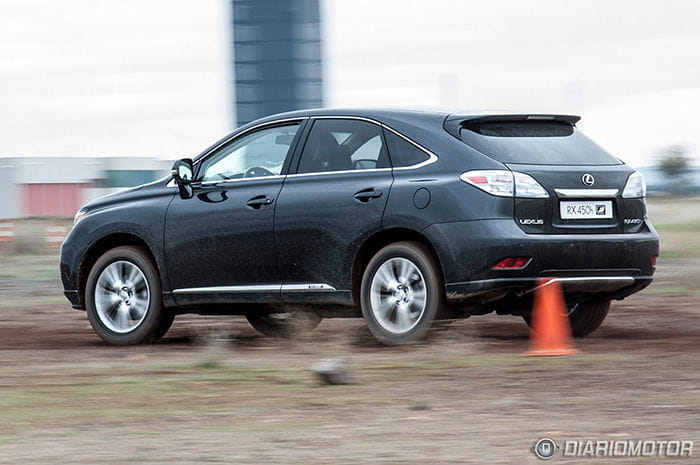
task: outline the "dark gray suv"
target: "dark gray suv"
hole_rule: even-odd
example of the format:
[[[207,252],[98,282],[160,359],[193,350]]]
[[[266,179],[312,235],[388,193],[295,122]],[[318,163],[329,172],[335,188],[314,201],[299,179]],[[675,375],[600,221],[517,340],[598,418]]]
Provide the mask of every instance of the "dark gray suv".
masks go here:
[[[93,328],[104,340],[118,345],[151,342],[163,337],[177,313],[242,314],[263,334],[289,335],[292,328],[313,328],[323,317],[364,316],[372,333],[385,344],[402,344],[424,338],[437,320],[493,312],[522,315],[528,322],[537,277],[555,277],[564,287],[573,334],[583,337],[599,327],[613,299],[622,299],[651,283],[658,251],[658,237],[646,216],[644,180],[641,175],[591,141],[574,127],[579,117],[552,115],[451,114],[419,111],[326,109],[294,112],[268,117],[243,126],[194,158],[176,161],[171,177],[91,202],[78,212],[75,225],[61,249],[61,273],[66,295],[75,308],[86,310]]]

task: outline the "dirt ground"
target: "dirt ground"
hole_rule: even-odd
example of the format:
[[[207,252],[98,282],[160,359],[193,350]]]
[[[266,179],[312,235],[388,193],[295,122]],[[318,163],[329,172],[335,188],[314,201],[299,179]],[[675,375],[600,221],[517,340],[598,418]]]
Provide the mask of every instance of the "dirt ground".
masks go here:
[[[697,323],[700,312],[696,295],[642,293],[615,305],[604,326],[590,337],[576,342],[584,354],[565,358],[537,359],[519,357],[528,346],[528,330],[516,317],[482,316],[460,321],[429,343],[403,348],[383,348],[372,343],[361,320],[327,320],[311,335],[295,341],[263,338],[238,317],[181,317],[162,343],[149,347],[117,348],[106,346],[92,333],[84,314],[63,304],[4,307],[0,319],[0,416],[0,463],[106,464],[131,460],[144,463],[446,463],[537,463],[529,448],[543,435],[558,440],[615,439],[700,440],[700,353]],[[309,368],[323,357],[344,357],[355,377],[355,385],[321,387]],[[675,463],[669,459],[608,459],[616,463]],[[693,457],[681,463],[697,463]]]
[[[524,358],[519,355],[528,348],[528,329],[519,317],[485,315],[457,322],[429,342],[399,349],[375,345],[360,319],[326,320],[310,335],[291,341],[261,337],[241,317],[179,317],[164,340],[154,346],[118,348],[105,345],[93,333],[83,312],[72,310],[60,294],[55,254],[0,254],[0,464],[224,463],[247,464],[386,463],[391,464],[540,463],[530,450],[536,439],[547,436],[560,443],[566,440],[695,440],[694,457],[684,459],[650,458],[568,459],[558,454],[551,463],[700,463],[700,330],[699,257],[675,248],[660,259],[657,280],[648,290],[615,304],[605,324],[590,337],[575,341],[581,355],[553,358]],[[343,357],[354,376],[355,384],[323,387],[315,378],[310,366],[327,357]],[[669,227],[669,236],[685,248],[684,228]]]

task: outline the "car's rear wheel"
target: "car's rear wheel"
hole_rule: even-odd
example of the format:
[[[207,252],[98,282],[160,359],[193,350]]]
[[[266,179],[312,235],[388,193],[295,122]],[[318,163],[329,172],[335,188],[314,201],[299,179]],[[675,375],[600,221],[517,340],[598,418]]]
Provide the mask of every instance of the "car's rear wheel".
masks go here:
[[[387,246],[378,251],[365,268],[360,291],[361,309],[369,329],[376,339],[387,345],[397,345],[410,343],[423,339],[428,336],[435,321],[441,319],[446,307],[443,280],[439,264],[429,249],[420,243],[410,242],[398,242]]]
[[[605,319],[610,309],[611,300],[592,300],[590,301],[576,303],[570,306],[568,313],[569,322],[571,327],[573,337],[584,337],[589,335],[599,328]],[[527,324],[531,327],[531,315],[524,315],[523,317]]]
[[[85,299],[88,318],[95,332],[105,341],[115,345],[130,345],[154,342],[164,335],[172,323],[173,315],[164,309],[160,282],[157,270],[146,251],[142,247],[126,246],[112,249],[103,254],[94,264],[88,275],[85,292]]]
[[[285,313],[252,313],[246,314],[246,318],[255,330],[266,336],[281,338],[289,338],[309,332],[316,328],[322,320],[322,317],[315,313],[304,311],[294,311]]]

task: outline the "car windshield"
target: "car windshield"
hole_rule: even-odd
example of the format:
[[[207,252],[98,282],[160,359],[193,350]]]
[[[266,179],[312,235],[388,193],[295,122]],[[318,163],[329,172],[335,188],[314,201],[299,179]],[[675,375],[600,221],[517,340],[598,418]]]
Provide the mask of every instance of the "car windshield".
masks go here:
[[[623,163],[589,139],[569,123],[553,121],[494,121],[496,122],[464,123],[460,131],[461,140],[493,159],[504,163],[550,165],[615,165]]]

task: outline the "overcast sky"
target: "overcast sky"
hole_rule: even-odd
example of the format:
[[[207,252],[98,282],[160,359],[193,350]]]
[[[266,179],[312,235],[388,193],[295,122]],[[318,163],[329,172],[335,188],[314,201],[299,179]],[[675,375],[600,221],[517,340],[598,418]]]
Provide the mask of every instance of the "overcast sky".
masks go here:
[[[638,166],[652,164],[656,151],[669,144],[688,144],[697,160],[700,149],[700,53],[700,2],[691,0],[642,1],[588,0],[584,1],[322,0],[327,106],[431,107],[467,110],[480,109],[581,114],[581,128],[616,155]],[[33,155],[151,155],[168,158],[196,153],[233,128],[230,37],[230,4],[224,0],[0,0],[0,156]]]

